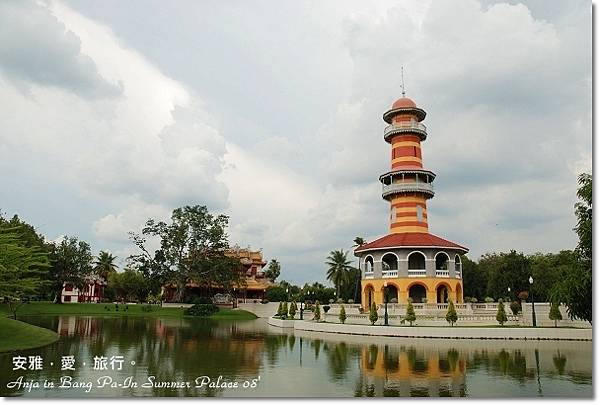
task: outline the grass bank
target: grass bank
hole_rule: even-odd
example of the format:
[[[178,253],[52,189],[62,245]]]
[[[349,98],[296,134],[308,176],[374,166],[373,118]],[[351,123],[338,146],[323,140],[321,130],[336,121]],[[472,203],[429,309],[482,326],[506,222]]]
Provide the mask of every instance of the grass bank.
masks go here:
[[[134,316],[157,317],[174,317],[181,318],[185,316],[183,308],[161,307],[156,305],[150,306],[150,310],[145,309],[146,305],[140,304],[135,305],[119,304],[120,305],[110,304],[79,303],[71,304],[56,304],[49,302],[33,302],[22,305],[17,312],[18,316],[35,315],[87,315],[110,316]],[[245,320],[256,319],[256,316],[250,312],[242,310],[222,309],[211,317],[211,319],[238,320]],[[5,304],[0,304],[0,315],[11,316],[8,306]]]
[[[59,338],[58,334],[50,330],[32,325],[19,321],[0,316],[0,352],[4,352],[28,349],[45,346],[54,342]]]

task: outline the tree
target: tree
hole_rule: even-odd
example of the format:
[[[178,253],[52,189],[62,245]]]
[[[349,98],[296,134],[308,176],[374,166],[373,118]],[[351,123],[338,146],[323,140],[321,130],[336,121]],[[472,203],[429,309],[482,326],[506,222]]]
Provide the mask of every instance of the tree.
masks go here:
[[[549,313],[549,319],[553,320],[554,322],[554,326],[557,327],[557,321],[563,319],[559,307],[559,303],[553,302],[551,305]]]
[[[339,319],[342,324],[344,324],[347,318],[345,308],[342,304],[339,313]]]
[[[265,274],[266,279],[267,278],[273,282],[278,278],[281,272],[281,266],[279,262],[275,259],[271,259],[264,274]]]
[[[120,273],[115,272],[108,275],[108,287],[115,290],[116,298],[120,301],[133,301],[138,302],[145,301],[147,297],[151,294],[149,283],[142,273],[133,269],[127,268],[124,272]]]
[[[281,287],[277,286],[270,286],[272,287],[268,287],[265,293],[265,298],[271,302],[284,301],[287,299],[287,295],[285,289]]]
[[[357,265],[351,279],[354,280],[355,287],[354,288],[353,300],[356,302],[360,302],[361,296],[360,292],[361,280],[360,262],[360,258],[357,258]],[[354,245],[352,247],[357,248],[367,243],[363,237],[355,237],[353,241]]]
[[[375,303],[373,302],[370,308],[369,315],[369,320],[371,323],[373,326],[378,319],[377,307]]]
[[[93,263],[94,267],[93,270],[100,276],[106,280],[108,279],[108,275],[117,271],[118,266],[114,263],[117,258],[110,253],[105,251],[100,251],[99,255]]]
[[[27,297],[38,293],[40,288],[44,285],[43,277],[45,276],[49,265],[47,254],[38,247],[29,247],[20,234],[18,227],[14,228],[0,228],[0,295],[8,304],[14,319],[16,319],[18,308],[25,302]]]
[[[577,224],[574,229],[578,236],[579,240],[575,253],[576,257],[575,263],[567,269],[560,282],[556,284],[552,290],[551,297],[551,302],[564,303],[571,319],[582,319],[592,323],[592,291],[593,287],[592,280],[592,176],[584,173],[580,175],[578,180],[580,187],[576,195],[580,201],[575,204],[575,212],[577,219]]]
[[[172,282],[176,286],[175,301],[182,301],[186,284],[191,281],[210,290],[215,285],[219,285],[227,291],[231,290],[234,284],[241,285],[244,280],[241,276],[241,263],[238,259],[229,254],[229,243],[226,231],[229,218],[225,215],[214,215],[208,212],[207,207],[197,205],[178,208],[173,211],[170,224],[152,219],[147,221],[140,234],[130,233],[130,237],[141,253],[129,257],[132,266],[140,271],[148,278],[155,280],[154,286]],[[152,253],[148,245],[148,238],[159,239],[160,247]]]
[[[283,302],[279,302],[279,303],[276,315],[279,316],[281,316],[283,312]]]
[[[479,266],[477,262],[471,260],[465,255],[461,255],[462,271],[462,275],[464,287],[464,295],[477,298],[479,300],[483,300],[487,292],[487,287],[488,281],[487,272],[485,268]]]
[[[67,236],[58,243],[52,245],[49,257],[51,264],[50,272],[52,283],[52,290],[54,291],[56,303],[61,303],[61,295],[64,283],[72,284],[80,293],[86,284],[87,278],[93,272],[92,263],[93,257],[91,253],[91,249],[89,244],[74,237]]]
[[[529,289],[528,279],[531,274],[531,264],[529,258],[522,253],[512,250],[508,253],[496,253],[483,255],[478,266],[488,273],[487,295],[495,299],[506,297],[508,287],[510,287],[512,292],[527,290]]]
[[[291,319],[294,319],[295,315],[297,311],[297,306],[295,301],[292,301],[290,305],[289,312],[289,316],[290,314]]]
[[[320,304],[318,300],[315,303],[314,311],[314,315],[313,319],[320,322],[321,316]]]
[[[503,324],[508,321],[508,319],[505,311],[505,307],[502,299],[499,299],[498,302],[497,310],[496,319],[500,324],[501,326],[505,325]]]
[[[410,326],[413,326],[413,324],[416,320],[416,316],[413,304],[411,298],[408,298],[407,303],[406,315],[404,319],[410,323]]]
[[[347,253],[341,250],[330,251],[330,254],[327,258],[326,265],[328,266],[327,275],[327,279],[333,283],[336,289],[336,296],[340,298],[340,292],[342,285],[348,281],[348,273],[351,268],[351,261],[348,260]]]
[[[452,300],[448,300],[448,308],[447,312],[446,317],[447,322],[451,324],[452,327],[456,321],[457,323],[458,317],[455,308],[455,307]]]

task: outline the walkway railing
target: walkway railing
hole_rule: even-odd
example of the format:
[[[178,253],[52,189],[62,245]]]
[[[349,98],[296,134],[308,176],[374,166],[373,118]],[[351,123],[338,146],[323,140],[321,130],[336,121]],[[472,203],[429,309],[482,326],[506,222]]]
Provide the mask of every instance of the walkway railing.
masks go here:
[[[382,186],[382,197],[385,197],[389,195],[394,193],[405,192],[424,192],[432,195],[434,194],[433,185],[432,183],[416,182],[411,183],[393,183],[388,185],[384,184]]]
[[[436,277],[443,277],[447,278],[451,276],[450,275],[449,270],[436,270]]]
[[[408,272],[408,277],[426,277],[426,269],[409,269]]]
[[[425,125],[419,122],[413,121],[404,121],[402,122],[396,122],[393,124],[387,126],[384,130],[384,139],[387,141],[389,137],[397,133],[408,132],[415,132],[421,135],[421,137],[424,141],[427,135],[427,130]]]
[[[382,272],[382,277],[385,278],[393,278],[398,277],[398,270],[387,270]]]

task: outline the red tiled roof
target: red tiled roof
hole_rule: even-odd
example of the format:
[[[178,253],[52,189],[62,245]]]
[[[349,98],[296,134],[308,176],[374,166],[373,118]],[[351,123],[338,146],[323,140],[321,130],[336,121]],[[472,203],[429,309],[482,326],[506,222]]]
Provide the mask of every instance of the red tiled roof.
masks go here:
[[[441,247],[459,249],[468,252],[468,248],[462,246],[429,233],[398,233],[394,234],[389,234],[369,243],[363,245],[355,249],[355,253],[371,250],[398,247]]]

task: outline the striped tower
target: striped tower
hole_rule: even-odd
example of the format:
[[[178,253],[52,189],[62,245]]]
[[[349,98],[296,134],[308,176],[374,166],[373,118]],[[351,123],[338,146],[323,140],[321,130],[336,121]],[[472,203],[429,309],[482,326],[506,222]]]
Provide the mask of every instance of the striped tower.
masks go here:
[[[427,200],[433,197],[434,193],[432,183],[435,177],[434,173],[423,168],[421,146],[421,142],[425,140],[427,136],[426,127],[421,123],[426,115],[425,111],[418,107],[411,99],[403,97],[395,102],[390,109],[383,116],[384,121],[389,124],[384,131],[384,140],[392,145],[391,162],[391,170],[379,177],[383,186],[382,197],[390,203],[390,233],[428,233],[427,208]]]

